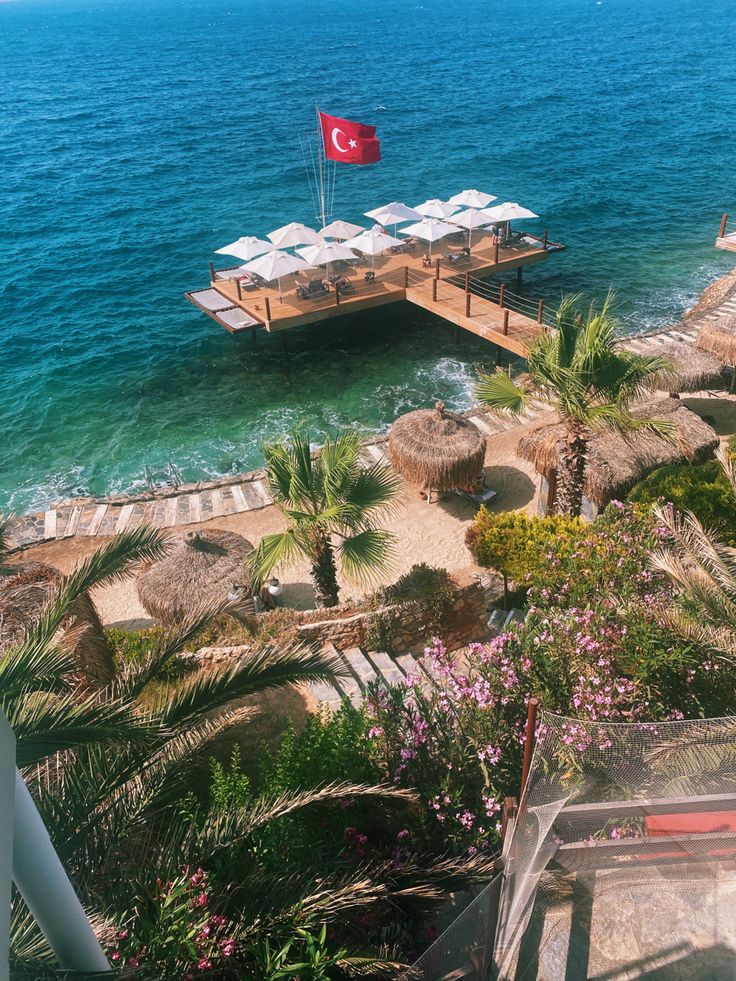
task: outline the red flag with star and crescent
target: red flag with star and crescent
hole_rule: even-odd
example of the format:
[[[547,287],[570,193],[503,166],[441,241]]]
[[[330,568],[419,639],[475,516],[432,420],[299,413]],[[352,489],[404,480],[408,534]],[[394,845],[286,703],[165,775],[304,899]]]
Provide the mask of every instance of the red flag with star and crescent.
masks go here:
[[[326,159],[350,164],[368,164],[377,162],[381,159],[380,152],[380,142],[375,135],[376,131],[375,127],[329,115],[320,111],[319,116]]]

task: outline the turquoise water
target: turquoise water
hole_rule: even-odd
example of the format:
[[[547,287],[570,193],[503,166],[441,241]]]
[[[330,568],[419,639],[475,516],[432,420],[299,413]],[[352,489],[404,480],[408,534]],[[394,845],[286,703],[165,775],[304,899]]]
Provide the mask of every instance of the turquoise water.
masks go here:
[[[394,198],[412,203],[475,186],[531,207],[569,250],[527,273],[530,296],[618,289],[621,315],[631,330],[663,324],[675,319],[709,281],[734,263],[711,247],[721,211],[735,208],[731,132],[736,114],[733,43],[736,13],[732,0],[473,0],[450,4],[436,0],[341,0],[340,5],[312,0],[18,0],[0,3],[0,356],[4,370],[0,394],[0,507],[24,510],[63,496],[136,487],[147,467],[159,474],[171,462],[189,479],[249,468],[259,462],[258,441],[305,419],[316,433],[351,422],[369,429],[386,427],[397,413],[442,397],[456,407],[468,405],[475,371],[488,360],[488,348],[420,314],[359,318],[291,336],[288,361],[275,339],[232,338],[184,301],[182,292],[205,284],[213,249],[242,234],[262,234],[291,219],[314,221],[297,136],[310,128],[314,106],[377,124],[385,158],[378,166],[340,170],[335,215],[356,221],[364,210]]]

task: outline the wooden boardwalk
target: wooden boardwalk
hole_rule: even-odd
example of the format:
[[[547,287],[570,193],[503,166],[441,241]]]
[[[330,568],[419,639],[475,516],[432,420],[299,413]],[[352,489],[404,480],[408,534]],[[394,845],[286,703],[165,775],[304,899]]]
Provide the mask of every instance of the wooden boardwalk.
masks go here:
[[[449,281],[441,280],[426,280],[410,287],[405,291],[407,300],[506,350],[521,357],[527,357],[530,343],[543,332],[543,326],[525,314],[503,307],[487,298],[471,293]]]
[[[460,254],[466,239],[464,233],[459,233],[458,240],[447,246],[444,257],[436,252],[430,271],[422,265],[426,246],[417,246],[408,251],[377,256],[372,264],[365,259],[357,266],[334,264],[333,272],[341,272],[350,280],[349,288],[341,291],[333,288],[315,298],[301,299],[296,296],[296,286],[324,276],[319,270],[309,270],[282,278],[280,291],[276,284],[248,288],[239,282],[239,267],[211,272],[210,287],[185,293],[187,299],[231,333],[256,332],[260,327],[270,334],[360,312],[407,299],[407,287],[413,282],[435,276],[443,282],[468,273],[475,277],[505,274],[545,260],[550,253],[561,250],[561,245],[525,235],[506,248],[493,244],[490,234],[475,232],[470,258]],[[496,343],[516,353],[511,342],[507,344],[502,337]],[[373,267],[376,276],[370,282],[365,278]],[[442,309],[435,312],[442,316]]]

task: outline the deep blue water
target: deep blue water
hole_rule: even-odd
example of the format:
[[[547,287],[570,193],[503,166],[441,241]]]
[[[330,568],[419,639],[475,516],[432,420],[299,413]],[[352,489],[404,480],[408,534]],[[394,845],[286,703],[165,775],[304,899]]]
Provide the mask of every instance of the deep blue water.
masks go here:
[[[314,107],[377,124],[385,158],[376,167],[342,167],[335,199],[335,214],[356,221],[366,209],[396,198],[411,203],[473,187],[528,205],[569,251],[528,272],[527,288],[532,295],[618,290],[621,316],[632,330],[675,319],[705,285],[734,261],[711,247],[721,211],[736,208],[731,135],[736,112],[734,0],[340,0],[19,0],[0,3],[0,360],[0,507],[21,510],[70,494],[129,488],[140,482],[146,466],[158,472],[172,461],[188,479],[257,465],[259,440],[304,419],[319,433],[345,423],[385,428],[399,412],[443,396],[451,405],[468,405],[474,374],[490,352],[470,338],[455,346],[452,330],[419,315],[362,319],[296,335],[288,361],[273,338],[253,349],[248,338],[233,339],[184,301],[182,291],[205,284],[212,249],[242,234],[262,234],[291,219],[314,220],[297,137],[311,128]]]

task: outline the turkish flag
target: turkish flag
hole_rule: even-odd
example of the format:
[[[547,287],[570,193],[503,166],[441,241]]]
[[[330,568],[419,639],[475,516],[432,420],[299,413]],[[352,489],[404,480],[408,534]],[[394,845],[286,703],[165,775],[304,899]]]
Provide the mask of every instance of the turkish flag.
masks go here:
[[[329,115],[320,111],[319,116],[326,159],[353,164],[369,164],[380,161],[380,142],[375,135],[375,127]]]

